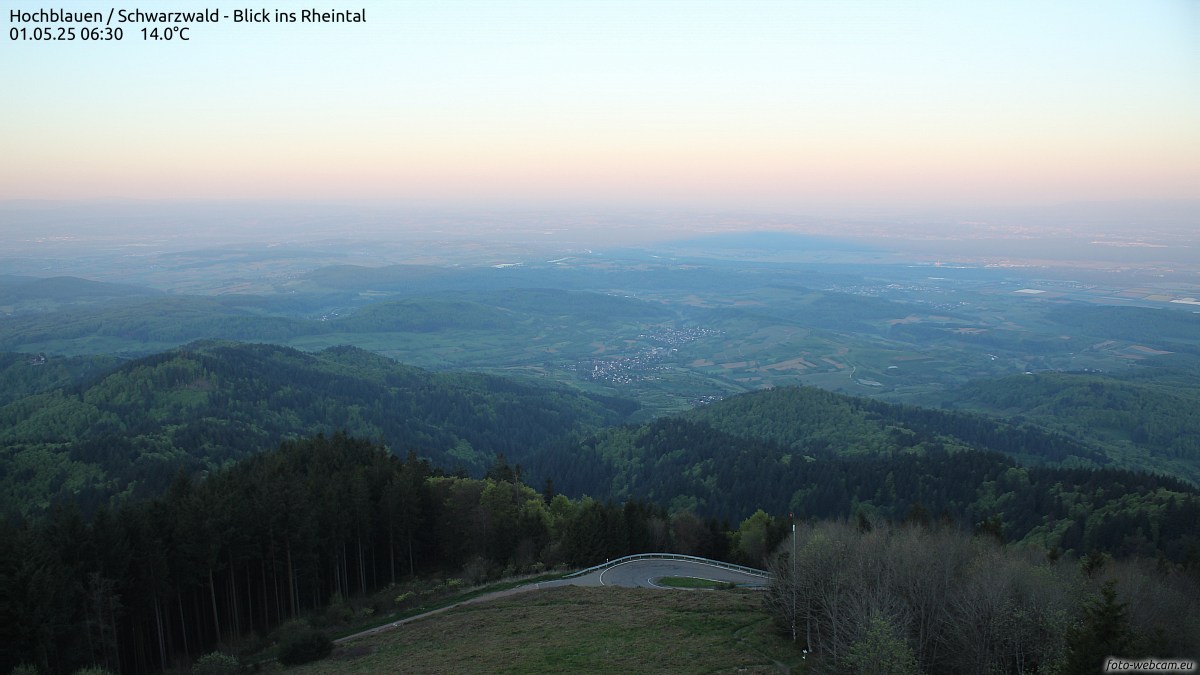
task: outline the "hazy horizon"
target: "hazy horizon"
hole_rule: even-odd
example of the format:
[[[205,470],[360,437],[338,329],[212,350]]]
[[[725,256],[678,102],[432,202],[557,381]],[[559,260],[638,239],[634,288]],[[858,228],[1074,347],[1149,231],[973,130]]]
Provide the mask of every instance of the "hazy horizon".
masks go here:
[[[293,251],[313,265],[320,264],[313,254],[328,245],[351,258],[328,257],[323,264],[351,263],[369,266],[396,264],[479,265],[547,261],[561,256],[636,249],[672,256],[804,263],[841,261],[877,264],[932,263],[1135,270],[1192,281],[1200,271],[1200,201],[1075,203],[1038,208],[975,208],[956,211],[843,215],[686,209],[540,209],[444,207],[368,201],[128,200],[0,200],[0,274],[88,276],[113,264],[150,265],[157,256],[179,251],[220,257],[225,249]],[[793,239],[744,237],[754,233],[777,233]]]
[[[0,147],[0,200],[168,200],[366,203],[387,202],[467,208],[733,211],[835,218],[1033,208],[1097,201],[1191,201],[1200,198],[1200,7],[1182,0],[1104,3],[818,2],[488,2],[364,3],[366,24],[194,24],[188,42],[148,43],[132,25],[121,42],[4,42],[4,59],[23,64],[0,73],[0,83],[12,93]],[[87,3],[63,2],[64,9],[91,9]],[[10,9],[41,8],[23,0]]]

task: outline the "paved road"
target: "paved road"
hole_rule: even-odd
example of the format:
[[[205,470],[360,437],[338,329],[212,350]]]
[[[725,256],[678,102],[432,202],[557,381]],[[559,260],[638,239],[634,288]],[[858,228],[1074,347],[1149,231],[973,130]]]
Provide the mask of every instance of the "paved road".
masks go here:
[[[336,640],[340,644],[360,637],[388,630],[462,605],[483,602],[520,593],[566,585],[589,586],[611,586],[653,588],[668,588],[654,583],[664,577],[688,577],[731,582],[748,587],[764,587],[769,582],[765,578],[714,565],[688,560],[673,560],[642,559],[628,561],[600,571],[577,577],[537,583],[487,594],[453,605],[384,625]]]
[[[731,582],[739,585],[757,587],[765,586],[768,582],[765,578],[714,565],[688,560],[666,560],[644,559],[625,562],[607,569],[572,579],[559,580],[583,586],[613,586],[655,588],[664,588],[655,582],[664,577],[690,577],[725,582]],[[564,585],[557,582],[551,582],[557,585]]]

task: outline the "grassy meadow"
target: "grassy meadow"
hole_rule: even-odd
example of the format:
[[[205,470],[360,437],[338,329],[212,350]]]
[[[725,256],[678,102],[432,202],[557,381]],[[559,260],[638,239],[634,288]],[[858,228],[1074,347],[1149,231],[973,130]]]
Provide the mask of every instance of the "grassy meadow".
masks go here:
[[[663,591],[642,589],[563,587],[462,606],[382,633],[341,644],[328,659],[285,671],[300,674],[335,673],[567,673],[775,673],[803,664],[790,642],[776,634],[762,603],[762,594],[754,591]]]

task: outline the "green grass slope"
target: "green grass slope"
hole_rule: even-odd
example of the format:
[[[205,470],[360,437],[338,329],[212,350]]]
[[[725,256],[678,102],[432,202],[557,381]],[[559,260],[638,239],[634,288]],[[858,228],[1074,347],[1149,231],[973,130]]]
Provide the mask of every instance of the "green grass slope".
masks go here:
[[[503,599],[464,606],[396,629],[340,645],[327,660],[287,670],[291,673],[572,673],[773,673],[801,665],[794,644],[775,634],[759,593],[747,591],[662,591],[639,589],[566,587],[521,594]]]

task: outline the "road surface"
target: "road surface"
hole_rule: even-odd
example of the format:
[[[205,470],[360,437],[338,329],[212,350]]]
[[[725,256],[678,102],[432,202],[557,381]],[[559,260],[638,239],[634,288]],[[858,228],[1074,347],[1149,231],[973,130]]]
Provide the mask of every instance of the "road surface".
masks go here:
[[[688,577],[735,583],[741,586],[754,587],[765,587],[768,582],[766,578],[698,561],[661,559],[635,559],[601,570],[577,577],[535,583],[479,596],[466,601],[394,622],[336,640],[340,643],[394,628],[453,608],[461,605],[487,601],[519,593],[567,585],[588,586],[611,586],[667,589],[655,582],[664,577]]]
[[[571,579],[565,579],[550,583],[561,585],[565,582],[583,586],[612,586],[654,588],[665,588],[655,582],[664,577],[689,577],[724,582],[730,582],[741,586],[762,587],[768,583],[766,578],[710,564],[688,560],[652,559],[641,559],[628,561],[606,569]]]

